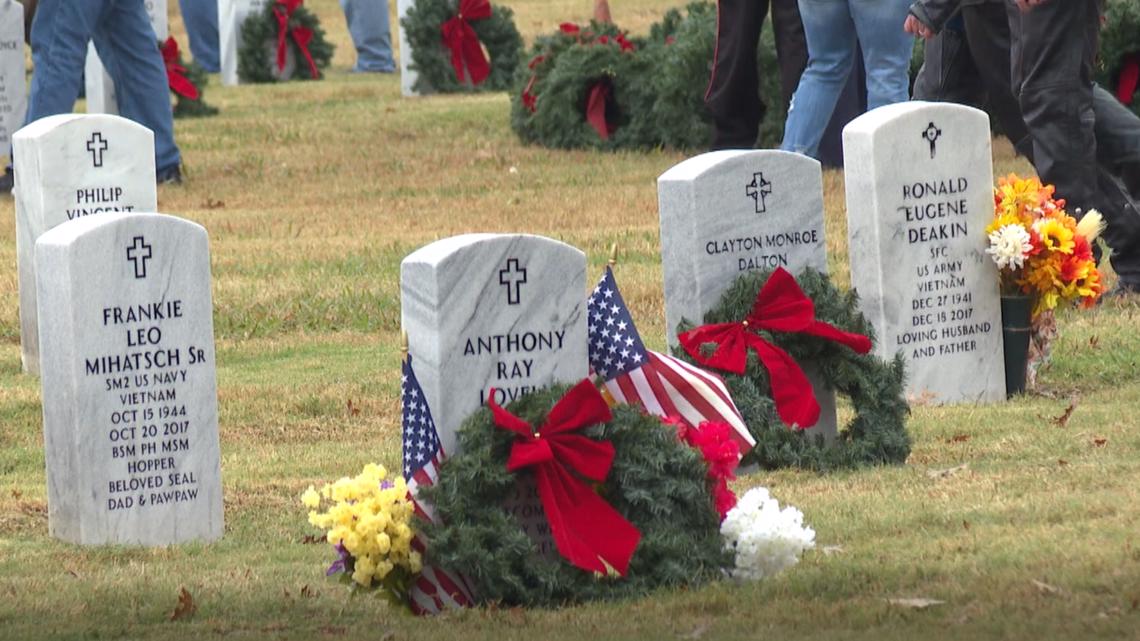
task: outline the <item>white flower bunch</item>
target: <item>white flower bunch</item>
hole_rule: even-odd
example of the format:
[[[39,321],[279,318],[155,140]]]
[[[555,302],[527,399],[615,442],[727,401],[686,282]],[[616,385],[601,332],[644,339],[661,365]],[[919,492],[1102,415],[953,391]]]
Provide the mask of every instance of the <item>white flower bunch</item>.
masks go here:
[[[1020,225],[1003,225],[988,235],[990,245],[986,250],[997,264],[1000,269],[1020,269],[1032,249],[1032,245],[1028,231]]]
[[[781,510],[778,503],[764,487],[750,489],[736,506],[729,511],[721,525],[721,533],[727,550],[735,552],[735,566],[731,573],[734,578],[745,580],[756,580],[771,576],[797,563],[800,555],[805,550],[814,548],[815,531],[803,525],[803,513],[795,507],[788,506]]]

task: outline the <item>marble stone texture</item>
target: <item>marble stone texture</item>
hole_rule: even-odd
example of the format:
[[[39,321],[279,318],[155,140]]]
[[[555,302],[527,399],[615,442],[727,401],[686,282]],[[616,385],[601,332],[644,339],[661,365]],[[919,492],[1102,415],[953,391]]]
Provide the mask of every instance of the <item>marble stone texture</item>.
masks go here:
[[[667,338],[671,346],[676,345],[676,328],[683,318],[698,325],[742,273],[782,266],[796,276],[805,266],[828,272],[823,210],[822,177],[820,162],[806,156],[777,150],[722,150],[698,155],[673,166],[658,178],[658,190]],[[820,421],[807,432],[833,439],[836,433],[835,392],[827,387],[809,364],[801,364],[812,380],[821,409]]]
[[[189,221],[154,213],[110,213],[73,220],[44,233],[36,243],[38,301],[41,327],[43,421],[48,488],[49,531],[53,537],[80,544],[132,544],[158,546],[194,540],[216,540],[224,534],[208,238],[204,228]]]
[[[901,352],[907,364],[907,392],[913,398],[932,403],[991,402],[1005,399],[1003,350],[997,268],[986,252],[985,228],[993,216],[993,179],[989,120],[984,111],[947,103],[910,102],[879,108],[850,122],[843,133],[849,250],[852,285],[859,295],[861,308],[876,329],[878,356],[888,359]]]
[[[26,108],[27,91],[25,77],[25,54],[22,4],[13,0],[0,0],[0,158],[8,153],[12,136],[23,124]]]
[[[455,454],[456,431],[464,420],[485,403],[490,387],[498,389],[496,401],[503,405],[527,392],[559,382],[573,384],[588,376],[586,316],[585,254],[569,245],[539,236],[516,234],[468,234],[439,240],[408,255],[401,264],[402,324],[409,337],[409,350],[446,454]]]
[[[239,84],[238,69],[238,52],[241,46],[241,38],[240,34],[242,24],[249,15],[262,12],[269,0],[218,0],[218,10],[219,46],[222,85],[232,86]]]
[[[22,359],[24,371],[35,374],[39,372],[34,249],[36,239],[46,231],[68,220],[111,211],[153,211],[157,210],[153,133],[143,126],[118,116],[67,114],[40,119],[16,132],[14,152],[17,263],[19,278]]]
[[[403,23],[409,9],[415,5],[415,0],[397,0],[397,20],[399,40],[399,60],[402,97],[412,97],[421,95],[413,88],[418,78],[418,72],[411,69],[412,59],[412,47],[407,39]]]
[[[88,43],[88,50],[85,66],[85,92],[87,113],[99,113],[118,114],[118,106],[113,82],[103,65],[92,43]],[[167,11],[167,0],[145,0],[144,3],[158,42],[163,42],[169,37],[169,23]]]

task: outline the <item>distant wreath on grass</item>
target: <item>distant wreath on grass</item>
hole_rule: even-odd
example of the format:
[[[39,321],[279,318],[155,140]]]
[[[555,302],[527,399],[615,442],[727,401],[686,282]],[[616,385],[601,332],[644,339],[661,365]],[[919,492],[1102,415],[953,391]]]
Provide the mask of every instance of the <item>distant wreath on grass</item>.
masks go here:
[[[512,9],[501,5],[492,5],[486,0],[417,0],[408,10],[401,23],[412,51],[411,67],[418,75],[414,89],[422,93],[438,92],[445,93],[472,91],[504,91],[510,87],[518,66],[523,45],[521,37],[514,23]]]
[[[241,46],[238,52],[238,75],[241,80],[248,83],[269,83],[294,79],[313,80],[322,78],[322,72],[330,63],[334,48],[328,41],[316,15],[303,6],[303,0],[277,0],[269,3],[260,14],[251,14],[243,23],[241,29]]]
[[[663,586],[695,586],[723,577],[722,568],[733,566],[733,550],[725,548],[707,477],[708,469],[700,453],[679,441],[675,427],[666,425],[634,406],[619,406],[613,409],[611,420],[575,432],[594,442],[610,441],[614,449],[613,463],[596,493],[642,533],[624,577],[592,573],[576,567],[561,556],[543,557],[517,518],[502,508],[521,478],[534,473],[525,468],[513,473],[506,469],[517,435],[496,427],[491,409],[483,408],[465,422],[459,433],[459,453],[442,464],[436,485],[422,490],[433,503],[442,523],[424,525],[429,562],[469,577],[481,602],[550,607],[585,601],[633,597]],[[531,393],[511,403],[506,410],[533,425],[542,425],[556,402],[565,395],[568,387],[559,386]]]
[[[1117,99],[1132,109],[1135,113],[1140,114],[1140,0],[1109,0],[1106,7],[1105,23],[1100,35],[1100,64],[1098,68],[1097,80],[1116,95]]]
[[[743,375],[718,369],[757,444],[745,457],[741,464],[756,463],[762,468],[801,467],[820,471],[869,465],[904,463],[912,445],[904,424],[910,409],[904,396],[904,368],[901,355],[888,362],[868,353],[859,353],[845,344],[807,333],[764,331],[762,339],[786,352],[797,363],[815,363],[823,380],[840,394],[848,397],[856,415],[832,444],[825,445],[820,437],[813,439],[783,422],[774,401],[770,376],[753,349],[749,349]],[[794,279],[814,307],[815,318],[843,332],[874,338],[871,326],[859,310],[854,292],[840,293],[827,276],[808,267]],[[746,273],[738,278],[704,319],[705,324],[736,323],[748,318],[763,287],[776,272],[768,271]],[[673,353],[688,362],[707,368],[680,346]],[[715,347],[707,342],[699,347],[702,355],[709,356]],[[679,335],[694,328],[686,319],[678,328]]]

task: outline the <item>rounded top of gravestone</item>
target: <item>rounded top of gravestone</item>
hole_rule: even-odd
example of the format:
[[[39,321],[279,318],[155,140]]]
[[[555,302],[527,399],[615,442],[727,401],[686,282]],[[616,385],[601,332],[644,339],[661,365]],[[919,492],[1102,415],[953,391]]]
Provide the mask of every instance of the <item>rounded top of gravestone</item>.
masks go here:
[[[817,160],[801,154],[780,150],[719,150],[701,154],[687,159],[673,166],[659,177],[657,181],[691,181],[699,179],[709,172],[733,171],[739,166],[760,160],[785,164],[790,166],[799,165],[821,172],[821,165]]]
[[[140,135],[144,133],[153,141],[153,132],[148,128],[136,122],[116,115],[106,114],[78,114],[73,113],[48,116],[37,120],[23,127],[13,135],[13,140],[17,142],[34,140],[43,136],[64,133],[74,128],[97,129],[108,129],[121,133]]]
[[[81,237],[96,230],[113,229],[119,227],[148,226],[152,228],[165,227],[172,230],[182,228],[189,232],[207,233],[204,227],[189,220],[165,214],[144,212],[108,212],[93,216],[85,216],[60,224],[45,232],[36,241],[37,248],[42,245],[65,246],[71,244]]]
[[[984,121],[988,132],[989,118],[985,111],[963,105],[944,102],[909,101],[882,106],[867,112],[849,122],[843,129],[843,137],[872,135],[884,126],[893,124],[905,119],[919,119],[932,117],[947,118],[956,118],[962,120],[974,119]]]
[[[470,233],[446,238],[436,241],[417,250],[405,257],[401,264],[428,264],[439,268],[450,259],[472,248],[491,246],[498,244],[523,243],[533,251],[569,251],[584,258],[584,253],[568,244],[546,237],[528,234]]]

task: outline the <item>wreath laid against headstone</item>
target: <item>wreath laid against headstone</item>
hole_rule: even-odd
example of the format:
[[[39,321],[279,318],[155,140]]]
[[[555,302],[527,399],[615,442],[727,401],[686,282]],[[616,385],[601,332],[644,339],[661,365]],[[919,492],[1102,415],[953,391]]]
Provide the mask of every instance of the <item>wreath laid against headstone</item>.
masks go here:
[[[262,83],[285,81],[293,79],[314,80],[322,78],[322,71],[330,63],[334,48],[327,40],[316,15],[303,6],[303,0],[276,0],[267,4],[263,12],[249,16],[241,26],[241,46],[238,52],[238,74],[243,82]]]
[[[817,470],[904,462],[911,449],[904,422],[909,410],[903,389],[904,374],[901,356],[888,363],[868,353],[873,335],[870,324],[858,310],[856,295],[838,291],[826,275],[806,268],[796,280],[783,269],[745,273],[724,294],[719,305],[704,316],[705,326],[697,328],[683,321],[678,329],[681,346],[676,351],[677,356],[721,373],[757,444],[744,458],[764,468],[801,467]],[[855,415],[834,444],[808,438],[799,430],[814,423],[810,415],[814,398],[805,398],[801,392],[810,393],[810,385],[794,385],[800,362],[813,362],[828,385],[849,399]]]
[[[207,72],[199,65],[193,62],[187,64],[183,59],[177,42],[172,36],[165,41],[158,44],[162,54],[170,88],[175,97],[173,112],[174,117],[194,117],[211,116],[218,113],[218,109],[206,103],[204,99],[204,89],[208,82]]]
[[[412,51],[412,68],[418,74],[414,89],[420,93],[476,91],[502,91],[510,87],[519,63],[522,47],[522,39],[513,22],[513,13],[510,8],[480,0],[418,0],[408,10],[401,23]]]
[[[1116,95],[1117,99],[1140,115],[1140,0],[1108,0],[1105,15],[1105,23],[1100,35],[1100,64],[1098,68],[1098,81]]]

